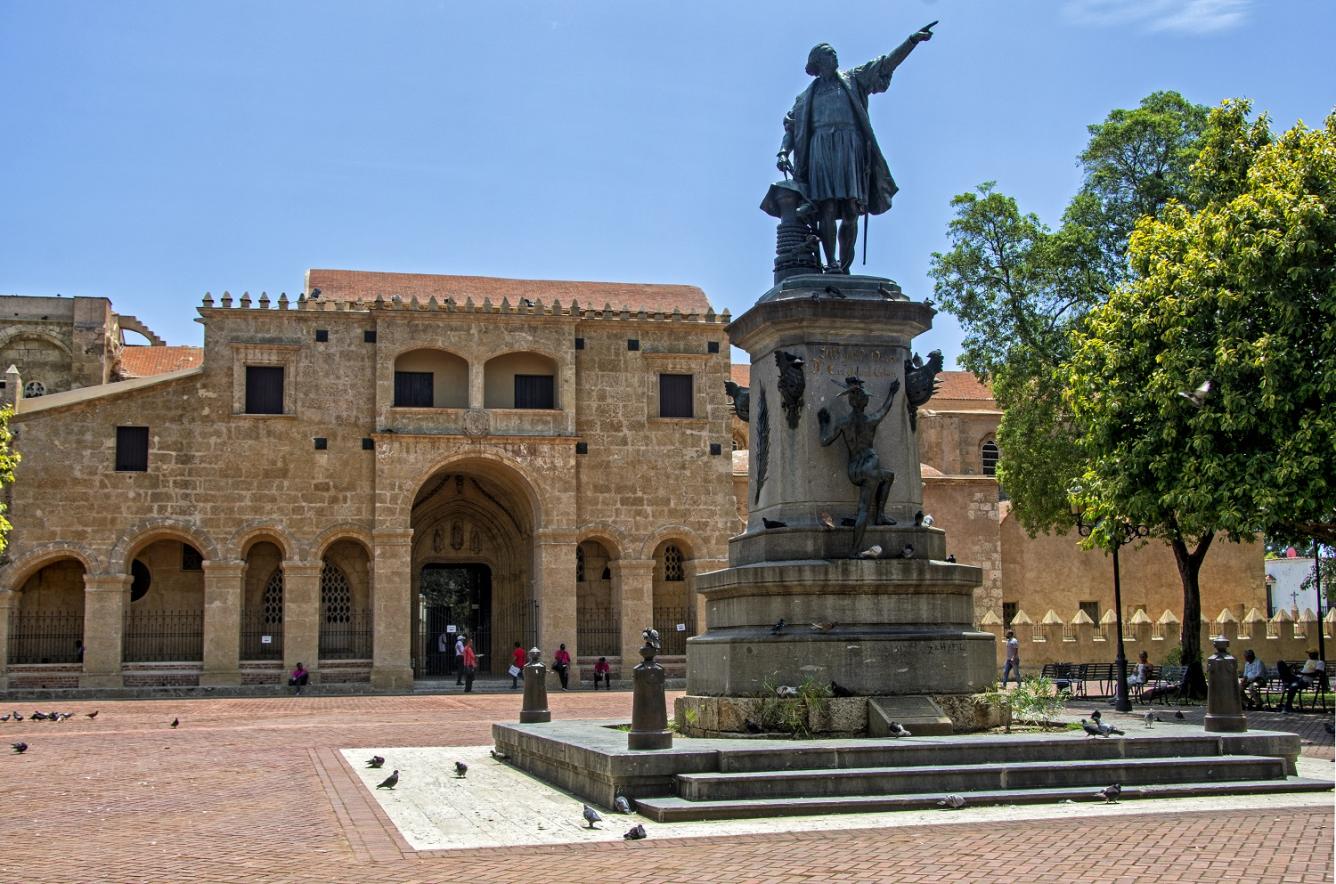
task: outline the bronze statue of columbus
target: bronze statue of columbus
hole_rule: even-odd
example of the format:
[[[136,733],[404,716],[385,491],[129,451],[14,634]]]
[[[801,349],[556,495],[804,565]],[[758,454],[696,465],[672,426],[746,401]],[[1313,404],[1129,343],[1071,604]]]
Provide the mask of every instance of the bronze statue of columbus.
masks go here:
[[[784,134],[777,165],[781,171],[793,174],[794,183],[806,201],[797,210],[815,229],[825,255],[825,272],[848,274],[854,260],[859,215],[886,213],[898,188],[873,133],[867,109],[868,96],[888,89],[893,72],[919,43],[931,39],[934,22],[914,33],[891,53],[849,70],[839,71],[837,53],[828,43],[819,44],[810,51],[805,71],[816,79],[796,98],[793,108],[784,119]]]

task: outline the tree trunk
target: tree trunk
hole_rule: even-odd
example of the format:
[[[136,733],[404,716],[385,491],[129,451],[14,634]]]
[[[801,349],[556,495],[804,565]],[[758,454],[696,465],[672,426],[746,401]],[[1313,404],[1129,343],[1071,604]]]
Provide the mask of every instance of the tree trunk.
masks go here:
[[[1187,542],[1180,537],[1171,541],[1183,589],[1183,608],[1180,639],[1181,663],[1187,668],[1181,693],[1191,699],[1205,699],[1206,687],[1200,638],[1201,614],[1199,575],[1202,562],[1214,536],[1213,531],[1202,536],[1192,551],[1188,551]]]

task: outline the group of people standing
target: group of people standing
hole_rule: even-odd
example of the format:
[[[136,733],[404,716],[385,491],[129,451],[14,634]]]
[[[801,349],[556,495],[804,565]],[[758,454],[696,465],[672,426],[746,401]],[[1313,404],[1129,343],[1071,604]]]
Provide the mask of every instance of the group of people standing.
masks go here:
[[[471,692],[478,665],[478,657],[471,638],[461,632],[454,634],[454,652],[457,686],[463,686],[465,692]],[[571,655],[562,642],[553,656],[553,671],[557,674],[562,691],[568,690],[571,661]],[[512,679],[512,690],[517,689],[524,677],[524,670],[528,656],[521,642],[516,641],[512,650],[512,661],[507,673]],[[600,656],[593,669],[595,691],[602,684],[605,689],[610,690],[611,667],[606,657]],[[438,639],[438,652],[444,654],[449,646],[451,634],[443,632]]]

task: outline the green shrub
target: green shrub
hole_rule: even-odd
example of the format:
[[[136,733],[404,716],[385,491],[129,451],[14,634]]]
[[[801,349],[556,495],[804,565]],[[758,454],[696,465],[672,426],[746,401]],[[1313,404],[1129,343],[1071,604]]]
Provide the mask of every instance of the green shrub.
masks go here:
[[[1013,714],[1022,721],[1047,729],[1051,721],[1064,707],[1070,696],[1068,689],[1055,690],[1053,683],[1049,678],[1038,676],[1025,679],[1011,694],[1010,703]]]

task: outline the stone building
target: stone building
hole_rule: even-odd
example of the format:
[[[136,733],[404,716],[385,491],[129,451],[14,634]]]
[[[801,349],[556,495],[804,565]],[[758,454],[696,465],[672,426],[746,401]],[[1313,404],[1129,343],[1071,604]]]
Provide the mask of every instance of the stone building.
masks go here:
[[[976,623],[1000,632],[1019,614],[1028,640],[1030,623],[1091,624],[1106,631],[1113,616],[1112,562],[1106,554],[1080,550],[1078,534],[1027,536],[994,476],[1000,453],[995,438],[1001,415],[988,387],[967,372],[941,372],[938,393],[917,413],[924,509],[947,534],[948,549],[959,561],[983,568],[983,582],[975,593]],[[1143,620],[1160,638],[1155,663],[1174,645],[1178,619],[1182,610],[1182,589],[1172,551],[1161,541],[1123,549],[1120,560],[1124,618]],[[1207,620],[1238,623],[1267,610],[1262,543],[1231,543],[1218,538],[1206,557],[1201,574],[1202,611]],[[1072,661],[1077,646],[1059,641],[1030,647],[1028,659],[1036,663]],[[736,452],[734,470],[735,499],[739,513],[746,514],[746,453]],[[747,426],[734,418],[733,443],[738,450],[747,446]],[[749,367],[734,365],[731,377],[735,383],[747,386]]]
[[[692,586],[697,573],[723,564],[731,512],[729,408],[720,391],[728,372],[727,313],[716,315],[698,288],[311,270],[298,300],[206,295],[199,309],[205,346],[193,357],[183,349],[122,346],[117,318],[103,299],[22,299],[71,304],[70,337],[43,328],[37,338],[71,360],[64,376],[29,357],[13,358],[6,394],[22,460],[11,492],[13,531],[0,577],[0,687],[274,684],[299,660],[322,682],[367,681],[381,689],[452,672],[451,628],[476,637],[485,671],[504,672],[515,641],[552,651],[563,641],[579,662],[606,655],[617,670],[635,661],[640,630],[652,621],[669,640],[668,655],[700,626]],[[41,397],[24,397],[22,386],[35,370],[54,380]],[[21,338],[7,317],[4,342]]]

